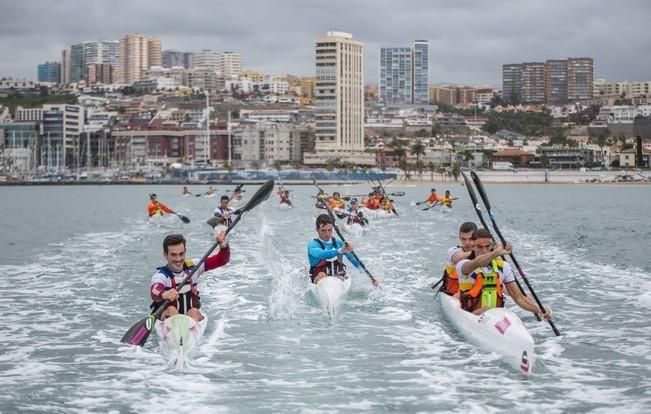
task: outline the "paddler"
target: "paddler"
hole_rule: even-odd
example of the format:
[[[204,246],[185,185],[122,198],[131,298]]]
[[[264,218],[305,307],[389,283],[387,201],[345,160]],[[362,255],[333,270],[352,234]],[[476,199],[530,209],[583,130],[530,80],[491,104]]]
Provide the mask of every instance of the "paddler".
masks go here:
[[[290,206],[292,206],[292,204],[289,198],[289,190],[282,190],[282,191],[280,194],[280,204],[286,204]]]
[[[193,261],[186,258],[186,240],[181,234],[168,235],[163,242],[163,254],[167,264],[159,268],[156,273],[152,276],[149,289],[153,303],[151,304],[152,312],[155,312],[164,300],[170,300],[169,304],[160,316],[161,321],[176,314],[185,314],[196,321],[200,321],[204,318],[199,310],[201,306],[198,288],[197,289],[198,278],[201,273],[220,267],[228,263],[230,259],[230,250],[225,232],[221,232],[216,239],[220,246],[219,252],[207,258],[192,276],[191,281],[177,291],[176,286],[181,283],[184,278],[195,269]]]
[[[191,191],[186,187],[188,186],[184,186],[182,190],[182,195],[192,195]]]
[[[364,216],[363,212],[359,208],[359,204],[357,198],[353,198],[350,200],[350,204],[346,213],[348,217],[347,224],[350,225],[354,223],[358,223],[362,226],[368,225],[368,219]]]
[[[327,276],[333,276],[343,280],[347,279],[346,270],[346,266],[343,262],[343,255],[358,269],[361,263],[352,255],[353,246],[333,237],[333,224],[328,214],[320,214],[316,220],[316,230],[319,237],[309,242],[307,246],[307,250],[310,267],[310,278],[313,284],[317,284],[322,279]]]
[[[511,253],[512,247],[510,243],[504,245],[495,245],[490,233],[487,229],[479,229],[473,232],[472,239],[474,259],[461,259],[456,266],[456,270],[459,280],[460,302],[463,309],[478,315],[491,308],[504,307],[504,301],[503,288],[509,294],[516,304],[523,309],[536,314],[540,314],[540,308],[528,297],[523,295],[515,282],[515,276],[510,265],[499,257]],[[552,319],[552,309],[548,307],[542,316],[547,319]]]
[[[438,202],[448,208],[452,208],[452,206],[454,198],[453,199],[449,190],[446,190],[444,195],[439,197]]]
[[[474,259],[474,254],[472,248],[472,236],[477,227],[475,223],[471,222],[465,222],[460,225],[458,236],[459,244],[448,249],[447,256],[447,264],[443,272],[443,275],[441,280],[442,284],[440,291],[449,295],[454,295],[458,298],[459,284],[458,277],[456,271],[456,264],[460,261],[466,259]]]
[[[342,200],[339,192],[333,192],[333,195],[327,200],[328,204],[331,209],[342,209],[345,207],[345,203],[343,199]]]
[[[214,216],[218,218],[218,223],[228,227],[231,223],[233,219],[232,216],[240,213],[239,209],[236,210],[230,207],[229,206],[230,199],[227,195],[223,195],[220,200],[220,205],[214,211]]]
[[[168,207],[161,203],[157,200],[157,196],[154,192],[149,195],[150,199],[150,202],[147,207],[149,217],[151,217],[158,214],[162,216],[165,213],[173,214],[173,211]]]

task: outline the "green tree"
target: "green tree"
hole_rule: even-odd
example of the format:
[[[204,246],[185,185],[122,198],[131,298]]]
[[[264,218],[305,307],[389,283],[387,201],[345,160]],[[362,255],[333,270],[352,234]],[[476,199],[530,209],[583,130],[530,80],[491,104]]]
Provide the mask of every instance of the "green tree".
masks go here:
[[[418,171],[422,174],[422,165],[420,157],[424,155],[425,155],[425,145],[419,140],[418,140],[412,144],[410,148],[410,151],[414,154],[415,154],[417,159],[416,163],[416,167]]]
[[[283,165],[281,161],[279,160],[274,160],[272,164],[273,168],[279,172],[279,173],[282,171]]]
[[[461,171],[459,163],[457,163],[455,162],[452,167],[451,172],[451,174],[454,178],[457,182],[460,175],[460,171]]]
[[[431,181],[435,180],[434,179],[433,177],[435,170],[436,172],[436,167],[434,163],[431,160],[429,163],[428,161],[427,167],[431,174]]]
[[[326,160],[326,166],[325,166],[328,171],[332,171],[340,166],[341,162],[340,158],[336,157],[332,158],[328,158],[330,159]]]

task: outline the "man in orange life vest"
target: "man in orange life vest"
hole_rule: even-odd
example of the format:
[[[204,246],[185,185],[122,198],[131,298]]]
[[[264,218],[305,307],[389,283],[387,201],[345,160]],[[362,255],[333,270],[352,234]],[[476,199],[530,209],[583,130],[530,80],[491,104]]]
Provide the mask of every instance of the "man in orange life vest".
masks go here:
[[[459,244],[448,249],[448,262],[443,273],[441,291],[449,295],[456,295],[458,298],[459,285],[458,276],[456,270],[456,266],[458,262],[464,259],[474,259],[472,247],[472,236],[477,227],[475,223],[471,222],[465,222],[460,225],[458,238]]]
[[[495,245],[488,229],[477,229],[472,236],[474,259],[462,259],[457,263],[456,268],[459,279],[460,300],[462,308],[475,314],[480,314],[491,308],[504,307],[503,287],[521,309],[540,314],[540,308],[528,297],[523,295],[515,282],[515,276],[509,264],[499,258],[511,252],[512,246],[508,242],[506,246]],[[551,308],[547,308],[542,316],[550,320],[552,316]]]

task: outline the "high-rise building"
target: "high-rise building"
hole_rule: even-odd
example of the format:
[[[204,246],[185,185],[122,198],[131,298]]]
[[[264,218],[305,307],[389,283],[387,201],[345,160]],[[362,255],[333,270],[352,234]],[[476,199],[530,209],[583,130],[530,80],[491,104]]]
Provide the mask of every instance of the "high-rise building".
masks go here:
[[[51,169],[56,166],[58,170],[65,167],[73,168],[75,162],[78,158],[80,148],[79,137],[84,124],[84,111],[83,107],[76,105],[44,105],[42,114],[43,120],[43,140],[41,158],[41,163]]]
[[[63,85],[67,85],[70,81],[70,49],[63,49],[61,56],[61,71],[60,73],[61,77],[59,82]]]
[[[61,64],[58,62],[46,62],[43,64],[39,64],[37,67],[37,80],[40,82],[44,82],[59,83],[61,75]]]
[[[503,98],[508,104],[531,103],[564,104],[570,102],[589,100],[593,98],[593,60],[589,58],[569,58],[565,60],[547,60],[544,64],[539,62],[516,64],[503,64]]]
[[[218,75],[226,80],[230,80],[237,79],[241,72],[241,66],[242,62],[240,53],[228,52],[220,52],[209,50],[203,50],[194,55],[194,68],[215,71]]]
[[[364,69],[364,44],[354,40],[352,34],[332,31],[326,37],[316,39],[316,108],[315,113],[316,125],[315,129],[316,143],[316,151],[364,151],[364,135],[363,131],[364,113],[364,83],[363,79]]]
[[[577,101],[588,100],[593,98],[593,79],[594,75],[593,58],[568,58],[567,63],[567,67],[568,101],[572,102]]]
[[[380,49],[379,82],[379,99],[386,104],[429,104],[428,64],[429,60],[428,44],[427,40],[417,40],[412,47],[389,47]]]
[[[117,41],[98,40],[100,41],[85,42],[77,44],[71,46],[70,51],[70,82],[78,82],[82,80],[86,80],[86,66],[92,64],[108,64],[112,66],[114,70],[117,70],[119,63],[119,45]]]
[[[85,79],[89,85],[100,84],[109,84],[113,83],[113,66],[109,64],[98,64],[88,64],[86,67],[86,72]]]
[[[119,40],[119,57],[118,82],[130,84],[140,79],[144,70],[148,69],[152,66],[162,66],[161,40],[155,38],[136,34],[130,34]]]
[[[522,103],[528,104],[529,103],[545,103],[545,64],[541,62],[527,62],[522,64],[522,84],[521,95]]]
[[[521,103],[522,75],[522,64],[504,64],[502,68],[502,79],[503,77],[502,94],[503,98],[506,103],[515,105]]]
[[[81,43],[70,46],[70,82],[78,82],[84,79],[85,68],[86,64],[85,61],[86,57],[85,52],[85,43]]]
[[[413,48],[413,78],[413,104],[429,104],[429,93],[428,89],[429,85],[429,78],[428,74],[429,70],[429,49],[427,40],[415,40]]]
[[[173,50],[166,50],[162,52],[162,63],[163,67],[167,68],[178,67],[182,67],[186,69],[193,69],[193,53],[189,52],[185,52]]]
[[[547,60],[545,64],[545,101],[549,104],[563,104],[567,102],[568,92],[567,76],[568,62],[567,60]]]
[[[387,105],[396,104],[409,104],[413,102],[413,72],[412,68],[413,60],[413,52],[411,48],[407,47],[389,47],[380,49],[379,99]]]

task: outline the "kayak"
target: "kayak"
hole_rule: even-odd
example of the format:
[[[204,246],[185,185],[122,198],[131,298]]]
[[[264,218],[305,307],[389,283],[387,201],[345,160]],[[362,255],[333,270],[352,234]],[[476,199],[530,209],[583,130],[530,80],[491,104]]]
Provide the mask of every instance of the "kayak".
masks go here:
[[[491,308],[479,316],[461,309],[458,299],[443,293],[439,295],[443,312],[451,323],[465,339],[487,352],[494,352],[502,356],[508,364],[517,370],[527,375],[532,373],[535,361],[534,341],[530,333],[516,314],[505,308]]]
[[[217,194],[216,193],[213,193],[209,194],[205,194],[204,197],[207,198],[212,198],[216,197]]]
[[[341,226],[344,232],[345,232],[354,236],[360,236],[364,234],[365,228],[359,223],[354,223],[350,224],[344,223]]]
[[[178,219],[175,215],[169,214],[163,214],[159,212],[153,215],[148,217],[148,224],[159,226],[164,225],[175,224]]]
[[[333,276],[328,276],[321,279],[317,285],[311,283],[310,289],[320,306],[333,321],[334,321],[346,297],[352,286],[352,280],[349,276],[345,281]]]
[[[280,208],[283,209],[290,209],[294,207],[292,205],[287,203],[282,203],[281,201],[280,206]]]
[[[158,320],[155,324],[155,329],[159,339],[161,354],[168,362],[171,365],[181,368],[188,365],[189,359],[194,349],[206,330],[208,318],[202,311],[203,320],[198,322],[186,315],[180,314],[172,316],[163,321]]]
[[[372,210],[365,207],[364,206],[361,210],[363,211],[364,215],[368,218],[384,218],[395,217],[394,213],[393,212],[382,209],[378,209]]]

